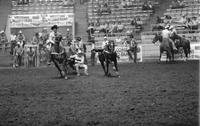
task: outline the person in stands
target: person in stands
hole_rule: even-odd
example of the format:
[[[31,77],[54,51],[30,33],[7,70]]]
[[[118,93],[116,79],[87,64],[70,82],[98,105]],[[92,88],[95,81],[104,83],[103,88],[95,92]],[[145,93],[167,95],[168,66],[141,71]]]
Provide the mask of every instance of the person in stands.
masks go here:
[[[32,43],[34,45],[38,45],[40,42],[40,37],[38,32],[36,32],[33,38]]]

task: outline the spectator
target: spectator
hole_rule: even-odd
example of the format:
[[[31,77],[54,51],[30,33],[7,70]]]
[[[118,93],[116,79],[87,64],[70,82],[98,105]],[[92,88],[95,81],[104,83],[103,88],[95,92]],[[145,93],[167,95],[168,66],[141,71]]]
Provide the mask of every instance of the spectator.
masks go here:
[[[37,31],[34,36],[31,44],[36,45],[38,45],[40,43],[40,39],[39,34]]]
[[[109,31],[111,34],[112,35],[117,32],[117,26],[115,22],[112,23],[114,24],[111,24],[109,29],[111,30]]]
[[[115,41],[115,42],[117,45],[121,45],[122,44],[122,40],[121,35],[118,35]]]
[[[19,45],[22,43],[18,42],[17,41],[17,45],[14,49],[13,56],[14,54],[14,62],[13,66],[14,68],[20,66],[21,66],[22,56],[24,51],[22,47]]]
[[[135,16],[131,22],[131,25],[137,27],[137,20]]]
[[[43,28],[42,33],[40,37],[41,41],[42,41],[43,45],[46,44],[47,40],[48,40],[49,36],[48,32],[46,28]]]
[[[155,17],[157,18],[156,23],[157,24],[164,23],[163,19],[160,18],[160,16]]]
[[[22,32],[21,29],[18,33],[17,38],[16,36],[16,41],[19,42],[20,42],[20,46],[23,47],[24,47],[25,43],[25,36]]]
[[[73,36],[71,32],[70,33],[70,29],[67,29],[67,32],[66,37],[67,43],[70,42],[71,43],[73,39]]]
[[[88,27],[88,28],[87,32],[89,37],[93,34],[94,34],[94,30],[95,32],[94,28],[94,24],[92,23],[90,23]]]
[[[28,58],[27,56],[28,60],[28,67],[29,67],[33,66],[33,68],[35,64],[34,63],[36,54],[35,53],[35,52],[31,46],[29,51],[27,51],[27,54]]]
[[[0,34],[0,44],[2,44],[3,54],[5,51],[5,45],[7,41],[8,43],[7,37],[4,31],[1,31]]]
[[[123,32],[124,28],[124,25],[120,23],[122,22],[119,22],[118,25],[117,31],[119,32]]]
[[[177,0],[173,0],[175,1],[172,1],[171,9],[175,9],[182,8],[186,7],[186,6],[183,1]]]
[[[13,51],[15,47],[17,44],[16,40],[16,36],[12,31],[10,36],[11,42],[11,49],[10,54],[13,55]]]

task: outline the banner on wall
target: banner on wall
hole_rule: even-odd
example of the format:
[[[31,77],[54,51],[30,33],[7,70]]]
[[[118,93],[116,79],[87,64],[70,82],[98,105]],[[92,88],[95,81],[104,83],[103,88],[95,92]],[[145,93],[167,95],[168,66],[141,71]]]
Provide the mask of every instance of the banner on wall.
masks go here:
[[[190,59],[196,59],[200,60],[200,43],[194,43],[196,44],[191,44],[191,50]]]
[[[17,28],[38,27],[47,27],[57,24],[55,25],[62,26],[72,26],[74,21],[74,14],[72,13],[58,13],[54,14],[37,14],[21,15],[11,15],[9,16],[10,28]]]

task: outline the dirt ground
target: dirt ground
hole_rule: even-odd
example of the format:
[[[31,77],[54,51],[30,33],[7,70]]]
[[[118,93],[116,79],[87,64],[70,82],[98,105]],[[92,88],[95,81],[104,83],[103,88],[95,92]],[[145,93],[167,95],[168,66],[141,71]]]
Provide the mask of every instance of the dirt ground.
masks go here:
[[[190,61],[186,63],[182,62],[173,64],[157,63],[121,64],[119,65],[121,78],[108,78],[103,76],[103,72],[100,66],[90,67],[89,71],[90,75],[81,77],[71,76],[69,80],[64,80],[57,77],[58,74],[55,68],[25,69],[0,69],[0,126],[198,126],[198,120],[199,78],[199,62],[195,61]]]

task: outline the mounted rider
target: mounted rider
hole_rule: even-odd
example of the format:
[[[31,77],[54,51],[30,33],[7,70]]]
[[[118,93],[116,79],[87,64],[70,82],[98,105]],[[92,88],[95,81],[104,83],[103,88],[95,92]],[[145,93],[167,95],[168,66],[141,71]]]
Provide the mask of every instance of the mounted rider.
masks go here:
[[[171,32],[169,30],[170,26],[168,24],[163,31],[161,33],[163,40],[163,41],[167,41],[173,44],[172,45],[172,46],[174,50],[178,50],[177,49],[174,43],[170,38]]]
[[[51,54],[54,53],[63,53],[63,49],[60,44],[61,40],[62,42],[62,37],[61,33],[58,32],[57,29],[58,31],[58,27],[59,26],[55,25],[51,27],[52,32],[49,34],[49,38],[47,42],[47,44],[49,47],[49,53],[50,57],[49,58],[48,65],[50,65],[51,59]]]

